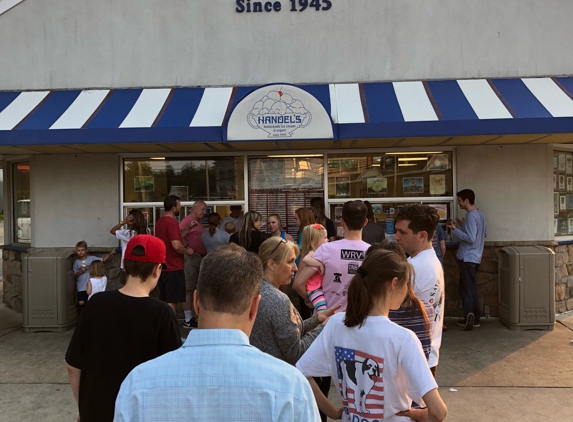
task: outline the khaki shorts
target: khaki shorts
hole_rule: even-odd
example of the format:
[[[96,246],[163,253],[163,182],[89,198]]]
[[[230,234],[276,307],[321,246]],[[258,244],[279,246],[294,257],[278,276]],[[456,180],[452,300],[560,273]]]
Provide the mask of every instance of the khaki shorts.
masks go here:
[[[185,264],[184,269],[186,290],[189,291],[196,290],[197,285],[200,266],[202,259],[200,255],[196,254],[192,256],[185,255]]]

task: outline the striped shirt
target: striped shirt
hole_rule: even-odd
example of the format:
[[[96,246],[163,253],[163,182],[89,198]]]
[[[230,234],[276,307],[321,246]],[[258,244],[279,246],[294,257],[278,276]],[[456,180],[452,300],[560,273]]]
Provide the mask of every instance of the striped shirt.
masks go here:
[[[420,341],[426,359],[428,359],[431,351],[431,341],[432,323],[434,319],[435,312],[433,307],[425,302],[421,301],[424,305],[430,326],[427,329],[425,323],[421,310],[417,306],[409,307],[401,307],[397,310],[391,310],[389,313],[389,319],[395,323],[414,332]]]

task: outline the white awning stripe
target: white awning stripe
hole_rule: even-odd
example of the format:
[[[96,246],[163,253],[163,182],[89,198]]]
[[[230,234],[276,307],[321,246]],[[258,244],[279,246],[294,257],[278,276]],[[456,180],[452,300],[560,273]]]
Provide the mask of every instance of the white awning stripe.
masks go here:
[[[221,126],[232,94],[233,88],[229,87],[223,88],[207,88],[205,89],[199,106],[191,122],[190,127],[200,127]]]
[[[151,127],[158,115],[161,111],[172,89],[144,89],[141,93],[138,99],[129,113],[119,127],[122,128],[140,128]]]
[[[338,123],[338,114],[337,101],[336,88],[335,84],[329,84],[330,105],[331,105],[330,115],[332,119],[334,124]]]
[[[551,78],[523,78],[522,80],[527,87],[532,93],[550,113],[554,117],[569,117],[573,116],[573,100],[566,95],[555,83]]]
[[[0,15],[6,12],[23,1],[24,0],[0,0]]]
[[[58,119],[49,129],[80,129],[99,107],[109,93],[109,90],[87,90],[81,92],[79,96],[74,101],[70,106]]]
[[[49,95],[50,91],[38,91],[36,92],[23,92],[3,110],[0,114],[0,130],[11,130],[15,127]]]
[[[419,81],[414,82],[394,82],[393,87],[405,121],[436,121],[438,118],[425,90],[423,83]]]
[[[477,79],[475,80],[457,80],[458,84],[479,119],[500,119],[511,118],[513,117],[493,90],[486,79]]]
[[[349,123],[365,123],[364,113],[360,93],[359,84],[335,84],[335,101],[338,118],[332,120],[336,123],[344,124]]]

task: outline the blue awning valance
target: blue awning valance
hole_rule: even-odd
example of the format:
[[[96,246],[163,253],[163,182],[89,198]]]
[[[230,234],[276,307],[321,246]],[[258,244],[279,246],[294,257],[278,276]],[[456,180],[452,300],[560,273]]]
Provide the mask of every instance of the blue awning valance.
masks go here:
[[[297,87],[307,92],[320,102],[332,120],[334,139],[393,138],[448,136],[573,133],[573,77],[556,78],[488,79],[312,85],[301,85]],[[6,92],[0,92],[0,146],[172,142],[229,142],[225,131],[229,117],[239,102],[261,87],[225,87],[221,88],[195,88]],[[277,107],[272,113],[296,113],[299,108]],[[291,131],[288,140],[297,140],[297,131]],[[280,137],[275,136],[269,140],[278,141]]]

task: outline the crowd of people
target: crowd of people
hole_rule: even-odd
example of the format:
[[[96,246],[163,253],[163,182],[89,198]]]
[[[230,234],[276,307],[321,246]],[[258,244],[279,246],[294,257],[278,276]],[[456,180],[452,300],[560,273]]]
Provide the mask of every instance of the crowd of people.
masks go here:
[[[376,224],[370,203],[355,200],[344,204],[340,221],[344,235],[337,241],[333,222],[325,216],[323,198],[312,198],[309,208],[298,208],[294,214],[298,232],[296,241],[283,230],[279,214],[270,214],[267,220],[268,234],[261,232],[262,214],[235,207],[225,219],[215,213],[208,215],[208,231],[201,224],[207,205],[196,200],[188,216],[178,221],[181,206],[178,197],[170,196],[164,200],[165,215],[156,222],[154,237],[147,232],[136,209],[110,231],[122,241],[122,270],[125,283],[119,290],[106,292],[99,258],[88,256],[85,241],[76,247],[78,261],[73,265],[78,281],[78,300],[84,307],[66,354],[70,381],[82,421],[228,420],[239,421],[326,421],[327,417],[349,421],[441,421],[448,415],[435,381],[442,335],[445,292],[443,266],[434,249],[444,241],[437,231],[439,216],[437,210],[421,203],[401,207],[395,219],[395,244],[384,239],[384,231]],[[464,270],[460,287],[464,309],[464,330],[479,327],[479,310],[474,306],[476,294],[471,285],[480,262],[486,221],[475,205],[472,190],[458,192],[458,205],[468,211],[469,222],[458,221],[460,244],[458,263]],[[183,305],[184,328],[193,328],[182,345],[176,318],[178,302]],[[327,399],[332,382],[341,397],[342,407],[337,407]],[[299,310],[283,290],[290,285],[301,296]],[[159,301],[148,296],[156,285],[159,289]],[[87,293],[79,293],[85,281]]]

